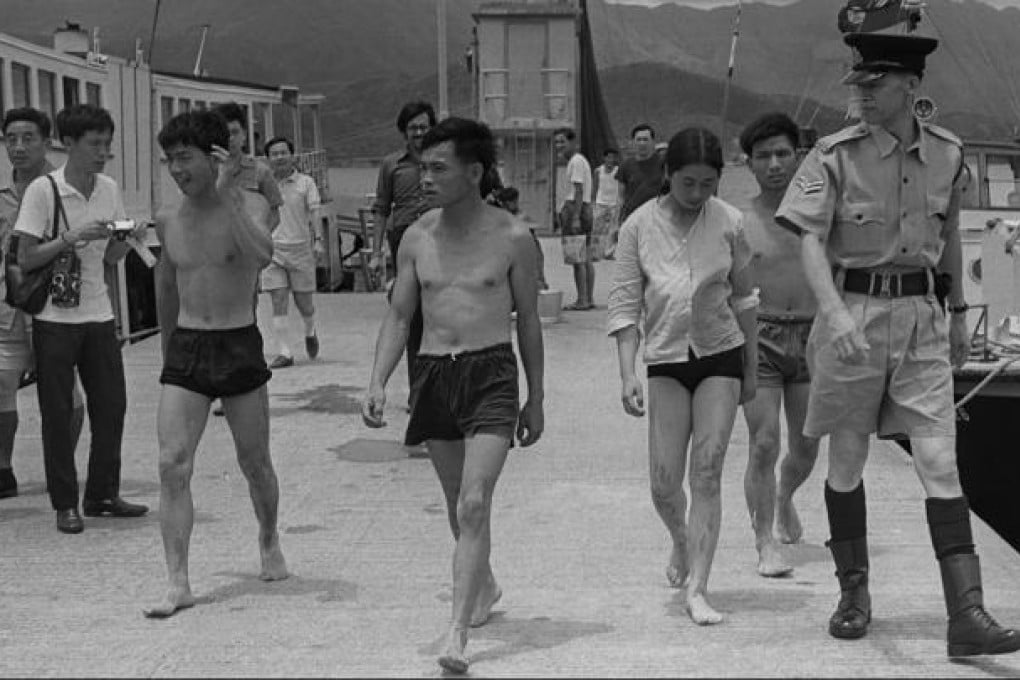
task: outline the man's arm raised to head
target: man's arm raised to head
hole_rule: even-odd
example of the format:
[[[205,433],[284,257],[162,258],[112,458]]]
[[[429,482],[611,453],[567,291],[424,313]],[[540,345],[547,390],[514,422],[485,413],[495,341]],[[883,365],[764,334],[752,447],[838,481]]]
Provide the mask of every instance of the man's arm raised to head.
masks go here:
[[[167,246],[166,236],[167,220],[162,217],[157,217],[155,227],[161,247],[160,256],[155,268],[157,319],[160,327],[162,351],[165,358],[168,343],[171,335],[177,326],[180,300],[177,285],[177,278],[176,267],[170,257]]]
[[[521,414],[518,430],[518,437],[522,446],[528,446],[538,440],[544,428],[543,402],[544,398],[544,353],[542,332],[537,305],[537,262],[536,246],[528,227],[514,218],[512,226],[513,257],[509,274],[512,297],[517,311],[517,328],[518,344],[525,373],[528,390],[527,400]]]

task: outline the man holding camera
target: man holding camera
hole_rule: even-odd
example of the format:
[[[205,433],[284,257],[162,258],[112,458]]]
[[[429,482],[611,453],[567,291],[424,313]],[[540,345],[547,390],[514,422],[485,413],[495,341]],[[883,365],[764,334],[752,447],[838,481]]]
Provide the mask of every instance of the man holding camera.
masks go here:
[[[123,222],[116,238],[111,238],[112,222],[126,218],[120,190],[111,178],[101,173],[109,156],[115,123],[106,110],[84,103],[63,109],[55,119],[67,154],[67,164],[50,175],[35,179],[26,189],[14,231],[19,238],[18,261],[27,272],[74,253],[78,264],[69,266],[63,276],[65,286],[53,287],[45,307],[33,320],[33,346],[36,357],[45,469],[52,507],[57,513],[57,529],[65,533],[80,533],[85,527],[78,510],[78,488],[71,423],[74,370],[76,366],[84,389],[91,428],[90,456],[83,508],[85,516],[137,517],[147,513],[148,507],[126,502],[119,495],[122,434],[126,409],[126,393],[122,359],[116,334],[112,306],[104,278],[104,263],[113,264],[125,256],[129,247],[123,240],[127,235],[143,236],[145,225],[129,230]],[[49,239],[55,216],[61,212],[57,238]]]

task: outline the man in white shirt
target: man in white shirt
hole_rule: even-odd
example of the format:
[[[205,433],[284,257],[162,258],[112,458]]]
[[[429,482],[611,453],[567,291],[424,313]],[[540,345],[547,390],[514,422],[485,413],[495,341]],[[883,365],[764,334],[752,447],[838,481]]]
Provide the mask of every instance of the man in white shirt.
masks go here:
[[[273,369],[291,366],[294,362],[291,350],[287,342],[288,291],[292,292],[294,300],[304,322],[305,349],[309,358],[313,359],[318,355],[319,345],[315,329],[313,295],[316,287],[315,274],[316,257],[323,253],[322,238],[318,225],[321,200],[314,179],[296,170],[293,143],[285,137],[276,137],[265,144],[265,152],[283,198],[279,225],[272,231],[273,243],[273,260],[261,273],[261,288],[270,293],[273,307],[273,327],[279,348],[278,354],[269,367]]]
[[[553,135],[554,149],[566,163],[563,173],[558,176],[557,197],[560,207],[558,216],[563,242],[565,263],[572,265],[577,295],[575,303],[565,306],[565,310],[580,311],[594,309],[593,294],[595,275],[592,259],[592,174],[590,165],[583,155],[576,151],[576,133],[570,128],[558,128]]]
[[[593,212],[593,251],[594,255],[593,260],[613,258],[619,228],[620,192],[620,184],[617,178],[619,153],[616,149],[610,148],[603,152],[604,163],[596,168],[594,175],[594,184],[595,204]]]
[[[120,191],[113,179],[101,173],[110,155],[114,124],[108,111],[86,103],[63,109],[55,120],[68,156],[65,167],[35,180],[26,188],[14,232],[19,236],[18,261],[27,270],[38,269],[73,249],[80,261],[80,286],[77,299],[51,296],[42,311],[34,317],[32,339],[36,359],[46,478],[52,506],[57,513],[57,529],[65,533],[80,533],[85,526],[78,512],[78,485],[74,459],[72,424],[72,396],[75,366],[83,383],[91,428],[90,457],[83,509],[86,516],[136,517],[147,513],[148,507],[125,502],[119,495],[122,433],[126,408],[126,392],[121,350],[116,335],[113,312],[104,277],[104,263],[115,263],[125,256],[129,247],[123,240],[111,239],[109,224],[126,216]],[[59,195],[64,213],[58,238],[49,239],[56,207],[55,190]],[[132,233],[138,237],[144,236],[144,223]]]

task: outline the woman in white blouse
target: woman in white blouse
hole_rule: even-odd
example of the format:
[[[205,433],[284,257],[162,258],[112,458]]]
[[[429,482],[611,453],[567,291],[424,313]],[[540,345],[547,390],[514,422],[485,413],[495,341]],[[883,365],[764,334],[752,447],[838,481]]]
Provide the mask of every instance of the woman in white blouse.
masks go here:
[[[749,264],[751,256],[738,210],[715,197],[724,161],[718,139],[710,131],[690,127],[676,134],[669,142],[665,160],[670,192],[644,204],[630,215],[621,228],[617,249],[615,276],[609,299],[609,332],[617,341],[624,411],[637,418],[644,414],[644,396],[635,366],[642,334],[648,383],[650,478],[653,503],[672,537],[673,547],[666,574],[671,587],[686,587],[688,613],[698,625],[719,623],[722,617],[706,600],[707,583],[719,534],[721,515],[720,487],[723,463],[738,405],[752,399],[756,386],[757,346],[755,339],[757,297],[751,286]],[[691,506],[688,518],[683,482],[687,470],[689,441]]]

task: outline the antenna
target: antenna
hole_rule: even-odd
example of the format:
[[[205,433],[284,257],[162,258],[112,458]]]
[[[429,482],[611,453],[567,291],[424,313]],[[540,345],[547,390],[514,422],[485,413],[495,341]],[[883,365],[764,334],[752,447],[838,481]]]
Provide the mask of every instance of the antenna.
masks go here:
[[[740,25],[742,5],[742,1],[738,0],[735,18],[733,26],[732,37],[729,56],[727,76],[724,86],[723,100],[720,125],[720,142],[725,144],[726,136],[726,120],[729,106],[730,92],[734,71],[736,53],[740,32]]]
[[[201,27],[202,31],[200,43],[193,71],[193,75],[196,77],[200,77],[202,73],[201,66],[202,59],[206,42],[207,35],[211,24],[203,24]]]
[[[153,19],[150,36],[149,57],[149,61],[150,67],[154,65],[153,57],[156,37],[161,0],[156,0],[153,17]]]

